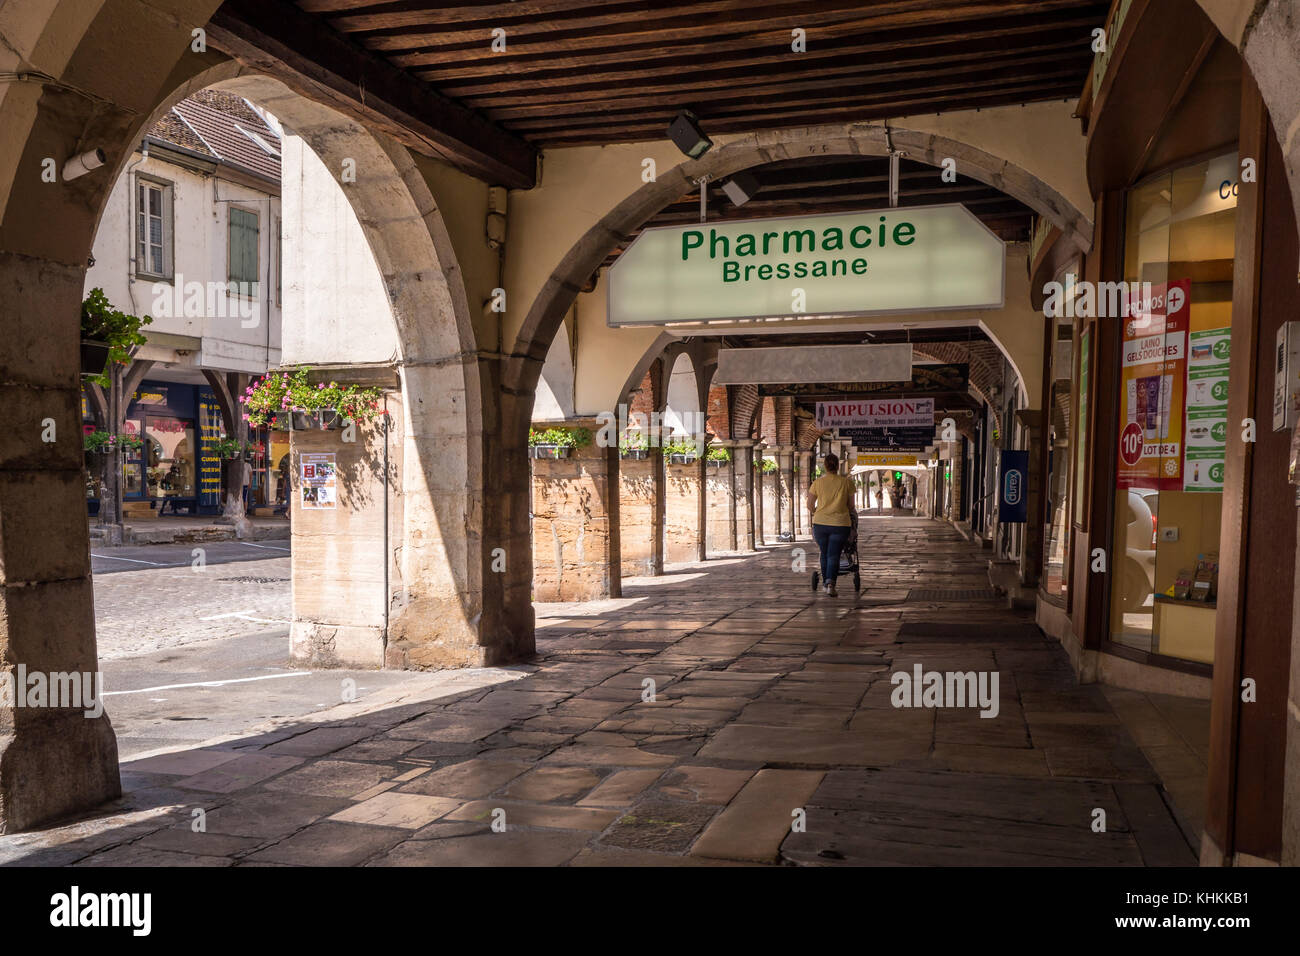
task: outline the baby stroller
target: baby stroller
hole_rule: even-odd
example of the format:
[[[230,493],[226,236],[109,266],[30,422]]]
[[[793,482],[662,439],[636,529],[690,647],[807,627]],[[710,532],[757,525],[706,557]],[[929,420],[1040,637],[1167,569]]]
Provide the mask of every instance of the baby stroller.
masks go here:
[[[840,554],[839,569],[839,575],[843,576],[851,574],[855,593],[861,591],[861,582],[858,549],[858,521],[857,514],[851,510],[851,520],[850,533]],[[817,592],[821,584],[820,565],[812,573],[812,591]]]

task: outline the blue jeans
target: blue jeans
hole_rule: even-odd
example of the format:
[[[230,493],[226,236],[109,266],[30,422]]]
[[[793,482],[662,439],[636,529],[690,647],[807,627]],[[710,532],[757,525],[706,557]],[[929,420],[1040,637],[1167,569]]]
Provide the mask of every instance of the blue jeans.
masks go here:
[[[813,524],[812,529],[814,539],[820,550],[820,563],[822,579],[825,584],[834,584],[839,571],[840,556],[851,530],[850,526],[837,526]]]

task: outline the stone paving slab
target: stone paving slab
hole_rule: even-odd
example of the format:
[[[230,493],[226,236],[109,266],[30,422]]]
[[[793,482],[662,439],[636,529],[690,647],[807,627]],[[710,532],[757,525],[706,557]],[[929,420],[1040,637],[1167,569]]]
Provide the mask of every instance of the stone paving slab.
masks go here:
[[[987,587],[986,555],[939,522],[901,517],[865,524],[867,593],[812,594],[778,545],[757,555],[685,566],[686,573],[625,581],[625,599],[538,608],[538,658],[528,665],[488,670],[437,695],[338,707],[320,720],[258,729],[242,737],[125,764],[125,796],[84,821],[0,839],[0,865],[536,865],[540,866],[817,865],[1174,865],[1195,859],[1170,803],[1203,789],[1205,737],[1191,708],[1127,696],[1076,684],[1065,652],[1035,629],[1030,615],[979,602],[896,601],[914,587],[969,590]],[[894,677],[918,666],[924,671],[998,672],[998,716],[981,719],[977,707],[894,707]],[[1092,812],[1106,810],[1106,832],[1093,832]],[[206,830],[192,830],[193,811],[205,812]],[[654,681],[655,699],[642,700],[646,678]]]

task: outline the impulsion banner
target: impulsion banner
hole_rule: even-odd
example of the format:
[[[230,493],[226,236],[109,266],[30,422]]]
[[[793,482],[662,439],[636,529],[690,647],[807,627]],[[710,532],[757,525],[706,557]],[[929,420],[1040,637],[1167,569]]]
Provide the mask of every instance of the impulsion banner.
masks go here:
[[[856,401],[818,402],[816,408],[816,423],[819,428],[913,428],[927,426],[932,430],[934,425],[934,398],[902,398]]]

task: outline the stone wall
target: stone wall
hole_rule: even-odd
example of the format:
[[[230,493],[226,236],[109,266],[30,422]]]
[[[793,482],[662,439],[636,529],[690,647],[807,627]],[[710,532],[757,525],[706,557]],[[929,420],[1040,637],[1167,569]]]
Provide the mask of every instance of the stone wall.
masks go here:
[[[542,459],[532,460],[533,515],[534,600],[539,602],[586,601],[617,595],[621,573],[618,567],[617,532],[611,524],[610,478],[611,458],[618,451],[592,445],[573,450],[571,458],[554,460]],[[612,503],[617,517],[617,499]]]
[[[388,474],[385,482],[384,431],[373,424],[357,426],[353,434],[342,430],[307,430],[290,432],[292,543],[291,567],[293,580],[290,655],[295,664],[318,667],[383,667],[385,662],[386,609],[385,586],[398,578],[395,565],[385,566],[401,539],[400,475],[403,438],[396,420],[388,435]],[[333,508],[304,506],[303,454],[333,454],[337,500]],[[386,498],[390,502],[388,535],[384,523]]]
[[[629,576],[651,575],[655,573],[653,538],[660,523],[655,520],[654,460],[650,458],[636,460],[624,458],[619,462],[620,506],[620,549],[623,574]]]
[[[705,488],[707,512],[706,529],[706,554],[736,550],[736,529],[732,524],[739,521],[739,513],[733,510],[732,475],[731,462],[723,462],[720,467],[710,466],[706,468]]]
[[[699,522],[700,468],[698,462],[683,465],[665,463],[665,562],[686,562],[699,560],[698,528]]]

